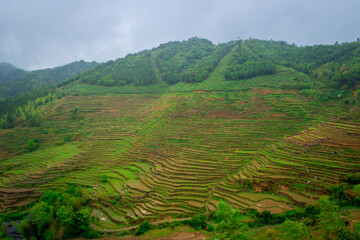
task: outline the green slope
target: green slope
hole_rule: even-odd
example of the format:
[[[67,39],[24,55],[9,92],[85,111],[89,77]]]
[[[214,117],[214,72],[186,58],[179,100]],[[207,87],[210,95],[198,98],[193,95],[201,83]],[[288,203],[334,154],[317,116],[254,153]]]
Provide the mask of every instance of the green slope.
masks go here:
[[[3,83],[9,82],[24,74],[27,71],[25,71],[14,66],[8,63],[0,63],[0,84],[5,84]]]
[[[80,60],[82,61],[75,62],[62,66],[57,67],[50,69],[46,69],[27,72],[21,70],[21,74],[16,74],[16,77],[7,76],[2,76],[1,78],[6,78],[0,86],[0,97],[8,97],[16,95],[30,91],[35,89],[43,85],[50,84],[54,84],[62,81],[72,77],[90,69],[95,67],[99,64],[95,62],[87,62]]]
[[[319,72],[330,71],[337,75],[336,64],[343,65],[350,71],[357,72],[358,42],[338,46],[298,47],[281,42],[253,40],[232,42],[219,46],[205,40],[195,38],[187,41],[170,43],[120,59],[108,62],[58,84],[50,89],[44,88],[12,100],[15,107],[3,114],[2,123],[6,129],[0,130],[0,211],[4,213],[27,210],[45,190],[63,191],[74,183],[84,195],[90,199],[93,224],[102,229],[120,229],[147,220],[189,217],[193,214],[214,212],[220,200],[225,200],[237,209],[251,209],[280,213],[308,203],[316,203],[320,196],[327,193],[327,188],[338,184],[346,173],[360,171],[359,122],[358,102],[350,90],[354,90],[349,84],[340,82]],[[256,71],[255,61],[271,63],[275,70],[270,74]],[[226,74],[235,71],[257,73],[250,78],[229,79]],[[252,62],[245,69],[240,66],[248,61]],[[170,72],[175,75],[173,81],[168,80]],[[205,68],[209,62],[217,64]],[[334,50],[337,56],[330,56]],[[9,120],[13,125],[7,126]]]

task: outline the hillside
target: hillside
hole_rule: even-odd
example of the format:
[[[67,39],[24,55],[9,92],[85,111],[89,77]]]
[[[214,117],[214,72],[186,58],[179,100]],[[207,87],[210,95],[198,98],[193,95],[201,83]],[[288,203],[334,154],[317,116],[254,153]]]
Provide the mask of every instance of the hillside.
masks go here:
[[[9,82],[24,74],[27,71],[25,71],[14,66],[8,63],[0,63],[0,84],[5,84],[3,83]]]
[[[50,84],[54,84],[72,77],[97,66],[99,64],[95,62],[86,62],[81,60],[81,61],[74,62],[66,65],[53,68],[46,69],[27,72],[19,69],[13,68],[8,67],[8,71],[3,70],[3,67],[1,67],[0,72],[0,98],[8,97],[20,94],[29,91],[36,89],[43,85]]]
[[[92,229],[104,231],[121,231],[145,221],[156,222],[172,219],[186,219],[202,213],[211,219],[224,201],[243,213],[257,212],[280,214],[317,204],[322,195],[331,195],[331,188],[343,183],[345,175],[360,173],[359,77],[359,42],[328,46],[299,47],[282,42],[255,40],[237,41],[216,45],[205,39],[192,38],[187,41],[168,43],[100,65],[48,88],[44,88],[1,102],[2,128],[0,132],[0,212],[5,215],[28,211],[45,191],[71,192],[88,199]],[[258,220],[248,217],[254,227]],[[353,186],[349,185],[350,192],[354,195]]]

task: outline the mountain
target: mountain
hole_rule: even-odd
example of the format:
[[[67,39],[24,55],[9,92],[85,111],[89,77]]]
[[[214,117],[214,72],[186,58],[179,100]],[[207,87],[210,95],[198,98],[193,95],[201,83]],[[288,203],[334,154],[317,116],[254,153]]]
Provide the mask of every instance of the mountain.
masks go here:
[[[279,88],[295,88],[300,89],[311,88],[308,84],[328,86],[338,89],[344,88],[353,89],[360,81],[359,52],[359,42],[348,43],[333,45],[322,45],[301,47],[281,41],[268,41],[253,39],[242,41],[233,41],[228,43],[216,45],[205,39],[192,38],[186,41],[162,44],[156,48],[129,55],[123,58],[108,62],[91,71],[74,79],[79,82],[93,85],[114,86],[121,86],[130,85],[139,86],[154,85],[165,82],[171,88],[180,83],[183,88],[187,83],[198,83],[207,82],[222,59],[224,64],[221,74],[214,85],[219,85],[223,81],[234,81],[233,85],[244,84],[254,77],[278,74],[282,72],[293,72],[293,80],[289,79],[280,86],[281,82],[275,83]]]
[[[127,236],[134,228],[137,235],[151,228],[154,238],[166,232],[181,231],[189,226],[198,229],[206,229],[209,235],[218,239],[290,239],[295,233],[308,240],[311,235],[323,239],[356,239],[357,235],[350,232],[341,216],[351,222],[357,219],[355,208],[360,207],[360,147],[359,68],[360,42],[301,47],[281,41],[250,39],[217,44],[205,39],[192,38],[185,41],[175,41],[104,63],[53,85],[45,85],[22,94],[0,100],[0,217],[9,222],[18,219],[25,219],[21,224],[23,232],[38,239],[71,237],[98,238],[113,231]],[[281,228],[266,229],[262,226],[281,224]]]
[[[99,65],[98,63],[94,62],[86,62],[81,60],[62,66],[40,70],[33,71],[27,72],[15,68],[10,65],[5,64],[0,70],[5,73],[1,77],[3,80],[0,86],[0,97],[7,97],[12,96],[32,90],[46,84],[54,84],[72,77]],[[5,70],[1,70],[6,67],[8,69],[7,72]]]
[[[0,84],[5,84],[3,83],[9,82],[27,72],[14,66],[8,63],[0,63]]]

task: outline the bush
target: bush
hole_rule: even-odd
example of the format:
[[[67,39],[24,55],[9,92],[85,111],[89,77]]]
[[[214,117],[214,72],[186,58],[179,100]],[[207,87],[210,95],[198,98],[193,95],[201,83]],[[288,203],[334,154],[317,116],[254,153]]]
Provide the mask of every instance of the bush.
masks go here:
[[[207,225],[206,221],[205,220],[205,216],[203,215],[195,215],[197,216],[193,216],[190,221],[189,226],[190,226],[196,229],[196,230],[205,229],[206,229]]]
[[[101,175],[101,182],[104,183],[108,182],[108,178],[106,174],[102,174],[104,175]]]
[[[347,182],[355,185],[356,184],[360,184],[360,172],[356,172],[356,173],[347,174],[344,178],[344,182]]]
[[[289,220],[287,220],[282,224],[282,228],[283,236],[287,239],[291,239],[295,240],[299,239],[309,239],[310,234],[308,229],[305,225],[300,222],[293,221]]]
[[[7,226],[3,225],[3,219],[0,218],[0,239],[3,239],[5,237],[6,227]]]
[[[147,231],[151,229],[151,226],[149,222],[147,221],[142,223],[141,223],[139,227],[135,232],[135,236],[138,236],[143,234]]]
[[[29,152],[31,152],[39,148],[40,147],[40,143],[38,138],[34,138],[33,140],[29,140],[28,143],[28,144],[27,148]]]
[[[94,234],[90,232],[90,211],[86,206],[86,200],[67,193],[61,193],[53,191],[47,191],[41,196],[39,203],[32,207],[29,214],[17,227],[24,238],[29,239],[35,238],[38,239],[54,239],[56,235],[60,239],[64,239],[71,238],[83,235],[86,236],[92,236],[96,237]]]

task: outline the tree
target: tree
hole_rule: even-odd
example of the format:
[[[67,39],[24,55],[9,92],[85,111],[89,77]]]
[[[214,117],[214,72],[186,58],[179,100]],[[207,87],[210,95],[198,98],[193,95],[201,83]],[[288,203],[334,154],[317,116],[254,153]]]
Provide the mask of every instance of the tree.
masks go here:
[[[139,227],[135,232],[135,236],[138,236],[143,234],[147,231],[151,229],[151,226],[149,222],[147,221],[142,223],[141,223]]]
[[[310,235],[308,228],[303,224],[304,223],[288,220],[286,220],[282,225],[281,229],[283,233],[283,237],[285,237],[285,239],[299,240],[302,239],[309,239]]]
[[[48,228],[50,223],[53,219],[54,214],[53,211],[53,207],[44,202],[40,202],[34,206],[31,210],[30,214],[30,218],[31,224],[35,225],[37,232],[36,234],[39,238]]]
[[[207,227],[207,224],[205,220],[205,216],[203,215],[195,215],[197,216],[193,216],[190,221],[189,225],[197,230],[204,229]]]
[[[4,226],[3,224],[3,220],[4,219],[0,218],[0,239],[1,239],[5,238],[6,228],[5,224]]]
[[[354,191],[357,197],[360,198],[360,184],[358,184],[354,186]]]
[[[319,222],[321,232],[324,239],[331,239],[335,237],[340,232],[344,230],[345,226],[343,221],[340,216],[337,212],[339,208],[335,203],[336,202],[331,201],[329,196],[322,196],[319,201],[321,212],[319,217],[320,221],[320,224]]]
[[[28,144],[27,148],[29,152],[31,152],[39,148],[40,147],[40,143],[38,138],[34,138],[33,140],[29,140],[28,143]]]
[[[244,231],[248,230],[248,225],[243,223],[241,220],[241,212],[238,210],[233,208],[227,203],[223,201],[219,201],[218,207],[215,213],[215,216],[218,223],[216,227],[217,231],[221,233],[226,233],[233,232],[234,230],[241,231],[239,230]]]
[[[40,199],[40,200],[31,210],[29,215],[17,227],[24,238],[29,239],[34,237],[37,239],[52,239],[56,236],[60,239],[72,238],[83,235],[84,236],[96,236],[93,231],[89,228],[90,224],[90,211],[86,206],[86,200],[67,193],[62,193],[51,191],[46,191]]]
[[[232,211],[233,210],[231,206],[227,203],[223,201],[220,201],[219,203],[216,211],[215,214],[217,221],[227,220],[231,217]]]

